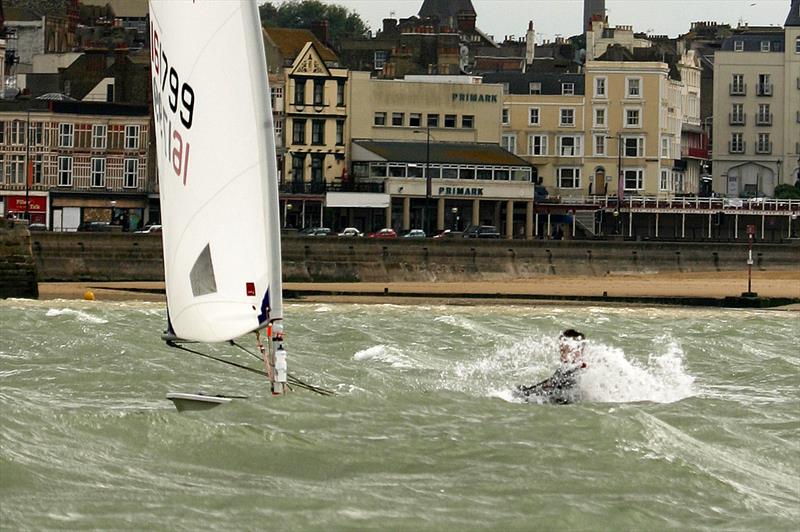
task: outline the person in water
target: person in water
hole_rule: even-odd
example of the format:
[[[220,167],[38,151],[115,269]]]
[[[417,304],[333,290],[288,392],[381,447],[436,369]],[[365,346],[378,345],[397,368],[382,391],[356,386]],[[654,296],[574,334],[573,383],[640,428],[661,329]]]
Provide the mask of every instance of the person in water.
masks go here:
[[[531,386],[518,386],[516,391],[524,397],[539,397],[555,403],[563,404],[571,402],[575,399],[575,388],[577,384],[577,379],[581,371],[586,368],[587,364],[584,357],[586,344],[584,335],[573,329],[566,329],[559,337],[559,352],[561,364],[550,378]]]

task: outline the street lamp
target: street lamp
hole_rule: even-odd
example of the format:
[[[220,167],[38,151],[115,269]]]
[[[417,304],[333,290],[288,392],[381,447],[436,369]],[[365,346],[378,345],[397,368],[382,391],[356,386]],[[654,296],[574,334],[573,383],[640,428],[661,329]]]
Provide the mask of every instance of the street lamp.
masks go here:
[[[425,130],[426,136],[426,151],[425,174],[426,183],[425,202],[422,219],[422,226],[426,234],[430,234],[428,219],[429,203],[432,193],[432,183],[430,171],[430,143],[431,137],[430,130],[430,126],[428,125]],[[421,133],[424,131],[418,130],[414,130],[414,133]]]

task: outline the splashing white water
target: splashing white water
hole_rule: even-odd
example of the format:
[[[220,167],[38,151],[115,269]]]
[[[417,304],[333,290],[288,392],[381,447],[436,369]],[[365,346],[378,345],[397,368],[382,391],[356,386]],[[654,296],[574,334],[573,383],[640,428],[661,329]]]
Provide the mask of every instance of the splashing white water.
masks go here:
[[[377,361],[385,363],[397,368],[410,368],[414,367],[413,362],[397,348],[381,344],[357,352],[353,355],[353,359],[359,361]]]
[[[65,315],[69,315],[77,317],[78,320],[82,322],[98,324],[103,324],[108,323],[108,320],[94,316],[88,313],[78,310],[68,308],[60,309],[50,308],[45,315],[48,317],[53,317]]]

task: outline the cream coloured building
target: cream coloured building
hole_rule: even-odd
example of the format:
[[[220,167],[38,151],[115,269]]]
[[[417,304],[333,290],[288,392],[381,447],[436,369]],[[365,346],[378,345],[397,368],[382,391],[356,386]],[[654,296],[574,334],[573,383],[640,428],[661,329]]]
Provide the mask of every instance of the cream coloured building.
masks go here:
[[[714,153],[713,186],[715,192],[731,197],[773,196],[776,186],[786,183],[792,184],[797,180],[800,154],[800,23],[799,2],[795,0],[784,29],[766,28],[754,29],[736,34],[726,40],[715,57],[714,104]]]

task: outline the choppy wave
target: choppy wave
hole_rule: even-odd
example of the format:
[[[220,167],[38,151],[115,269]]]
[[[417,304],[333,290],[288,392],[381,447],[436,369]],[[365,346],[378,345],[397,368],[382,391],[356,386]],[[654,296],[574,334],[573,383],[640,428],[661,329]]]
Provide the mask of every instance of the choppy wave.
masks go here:
[[[108,320],[95,316],[85,311],[68,308],[57,309],[55,308],[50,308],[45,315],[48,317],[67,316],[76,318],[80,321],[87,323],[102,324],[108,323]]]

